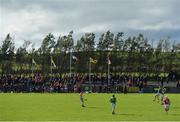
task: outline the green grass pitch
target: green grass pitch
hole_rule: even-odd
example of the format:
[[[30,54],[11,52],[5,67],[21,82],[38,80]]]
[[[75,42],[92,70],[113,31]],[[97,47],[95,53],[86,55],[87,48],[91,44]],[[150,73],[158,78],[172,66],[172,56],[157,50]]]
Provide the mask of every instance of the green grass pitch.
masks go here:
[[[5,94],[7,93],[0,93],[0,121],[153,121],[151,120],[160,121],[180,121],[180,94],[167,94],[170,98],[171,102],[170,110],[168,115],[165,113],[164,108],[160,103],[152,102],[154,94],[115,94],[117,98],[117,103],[116,114],[114,115],[111,114],[111,104],[108,102],[112,94],[84,94],[84,98],[88,99],[85,102],[86,107],[84,108],[80,107],[79,94],[46,94],[32,93],[28,94],[20,93],[19,94],[13,93]]]

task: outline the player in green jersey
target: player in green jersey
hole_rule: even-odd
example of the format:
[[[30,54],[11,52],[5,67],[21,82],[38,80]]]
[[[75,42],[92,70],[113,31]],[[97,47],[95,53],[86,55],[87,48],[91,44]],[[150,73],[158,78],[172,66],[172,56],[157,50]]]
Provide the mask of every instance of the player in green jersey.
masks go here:
[[[112,95],[111,99],[110,97],[110,102],[112,105],[112,114],[115,114],[115,109],[117,100],[116,99],[115,95]]]

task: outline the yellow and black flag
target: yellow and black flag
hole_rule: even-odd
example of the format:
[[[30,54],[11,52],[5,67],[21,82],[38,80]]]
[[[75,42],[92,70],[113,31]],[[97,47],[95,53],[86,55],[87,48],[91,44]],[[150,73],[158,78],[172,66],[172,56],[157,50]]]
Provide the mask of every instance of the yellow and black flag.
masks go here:
[[[32,60],[32,64],[36,66],[37,66],[37,64],[35,60],[33,58]]]
[[[56,68],[57,67],[55,63],[52,58],[51,56],[51,65]]]
[[[96,64],[97,62],[97,60],[90,57],[89,59],[90,63],[92,63]]]

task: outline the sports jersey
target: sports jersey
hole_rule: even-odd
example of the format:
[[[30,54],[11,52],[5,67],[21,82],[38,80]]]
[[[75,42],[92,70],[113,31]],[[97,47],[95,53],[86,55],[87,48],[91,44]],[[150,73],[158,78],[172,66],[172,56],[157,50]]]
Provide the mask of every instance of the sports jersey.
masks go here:
[[[115,97],[111,97],[110,102],[114,104],[116,104],[116,98]]]
[[[164,103],[169,105],[170,103],[170,101],[167,97],[164,101]]]

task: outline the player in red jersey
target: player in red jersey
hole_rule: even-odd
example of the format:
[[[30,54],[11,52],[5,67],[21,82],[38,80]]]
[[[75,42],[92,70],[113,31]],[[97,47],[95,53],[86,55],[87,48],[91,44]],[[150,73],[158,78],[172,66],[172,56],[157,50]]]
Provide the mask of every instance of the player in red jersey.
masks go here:
[[[170,99],[166,96],[164,100],[163,101],[166,113],[168,114],[168,113],[170,106]]]

